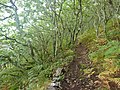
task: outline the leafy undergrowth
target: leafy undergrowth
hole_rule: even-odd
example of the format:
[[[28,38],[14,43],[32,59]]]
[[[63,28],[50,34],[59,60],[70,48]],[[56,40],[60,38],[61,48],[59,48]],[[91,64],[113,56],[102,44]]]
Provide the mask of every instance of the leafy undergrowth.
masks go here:
[[[39,80],[37,83],[36,81],[36,86],[34,82],[33,84],[32,82],[33,86],[34,84],[35,86],[36,87],[33,87],[30,89],[27,90],[46,90],[46,89],[51,82],[52,77],[55,72],[55,71],[58,67],[62,67],[67,65],[72,59],[74,55],[74,52],[73,51],[69,49],[70,50],[66,50],[58,54],[57,58],[52,62],[50,63],[49,61],[47,69],[46,68],[43,72],[39,71],[40,72],[41,72],[39,75]]]
[[[87,31],[81,36],[79,38],[80,42],[84,43],[88,48],[89,50],[89,57],[92,62],[93,68],[97,69],[97,73],[99,73],[98,77],[100,78],[101,82],[99,82],[100,86],[101,86],[100,90],[116,90],[120,89],[120,37],[119,39],[120,32],[118,28],[114,28],[114,29],[111,27],[109,27],[110,30],[108,32],[108,39],[106,39],[102,33],[101,31],[99,38],[96,38],[95,31],[91,30]],[[85,70],[88,71],[90,70]]]
[[[45,90],[45,89],[51,81],[52,76],[54,72],[58,67],[62,67],[66,65],[71,61],[74,55],[74,52],[72,50],[68,49],[61,52],[60,52],[58,56],[50,62],[44,62],[44,64],[32,64],[30,67],[30,64],[26,64],[25,67],[26,68],[28,68],[28,71],[27,69],[23,71],[24,70],[19,68],[13,67],[15,66],[5,69],[1,70],[0,75],[1,78],[0,79],[1,81],[4,77],[4,82],[3,80],[0,88],[3,90],[18,90],[18,88],[30,90]],[[21,86],[22,84],[22,88]]]

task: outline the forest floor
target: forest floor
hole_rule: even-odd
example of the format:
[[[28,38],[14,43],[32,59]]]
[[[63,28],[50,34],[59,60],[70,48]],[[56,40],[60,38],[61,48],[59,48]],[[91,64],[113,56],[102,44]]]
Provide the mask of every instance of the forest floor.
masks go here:
[[[100,80],[98,77],[99,73],[98,74],[96,69],[92,67],[92,62],[89,60],[88,55],[88,50],[85,45],[81,44],[80,44],[76,46],[75,49],[75,55],[72,62],[67,66],[67,70],[65,74],[64,73],[64,78],[61,82],[61,86],[62,90],[95,90],[99,88],[100,88],[101,81]],[[89,69],[91,70],[89,74],[89,71],[88,73],[86,72],[85,74],[85,70],[89,70]]]

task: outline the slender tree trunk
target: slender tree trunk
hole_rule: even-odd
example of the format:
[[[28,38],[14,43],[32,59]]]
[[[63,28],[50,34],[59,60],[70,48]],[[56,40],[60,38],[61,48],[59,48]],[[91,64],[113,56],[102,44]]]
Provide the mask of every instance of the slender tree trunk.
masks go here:
[[[98,25],[95,24],[95,20],[94,22],[94,27],[96,32],[96,36],[98,39],[99,35],[98,37],[99,33],[99,29],[98,31],[99,28]]]
[[[82,32],[82,27],[83,21],[82,8],[82,0],[78,0],[79,4],[80,16],[80,18],[78,30],[75,37],[75,41],[76,41],[79,33]]]

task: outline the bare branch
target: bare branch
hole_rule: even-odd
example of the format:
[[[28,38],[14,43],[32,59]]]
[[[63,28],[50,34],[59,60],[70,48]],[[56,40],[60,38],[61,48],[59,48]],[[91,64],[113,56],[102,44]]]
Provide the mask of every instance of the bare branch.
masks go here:
[[[17,11],[17,6],[14,4],[16,3],[12,1],[12,0],[10,0],[11,3],[15,8]]]
[[[0,36],[4,36],[6,39],[7,41],[7,39],[15,41],[15,42],[24,46],[29,46],[26,44],[22,43],[17,40],[13,38],[8,37],[8,36],[1,34]]]
[[[1,19],[0,20],[2,20],[2,21],[7,19],[10,18],[16,14],[13,14],[7,17],[3,17],[5,18]]]
[[[13,7],[11,6],[6,5],[2,3],[0,3],[0,5],[5,6],[3,7],[8,7],[13,9]]]

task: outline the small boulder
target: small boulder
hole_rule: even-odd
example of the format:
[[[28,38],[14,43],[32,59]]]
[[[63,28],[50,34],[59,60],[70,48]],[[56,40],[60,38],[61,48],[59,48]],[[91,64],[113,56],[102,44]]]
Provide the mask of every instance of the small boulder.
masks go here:
[[[49,85],[55,87],[59,87],[60,86],[60,82],[53,82]]]
[[[56,77],[61,75],[62,73],[63,68],[58,68],[56,71],[55,75]]]
[[[50,86],[46,89],[49,90],[58,90],[56,87]]]

